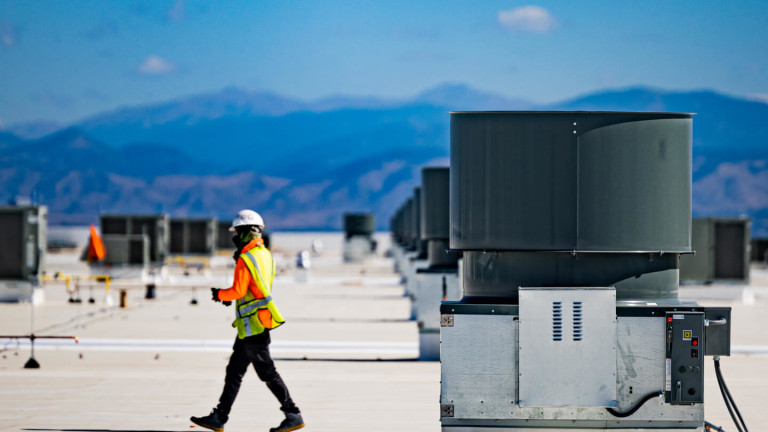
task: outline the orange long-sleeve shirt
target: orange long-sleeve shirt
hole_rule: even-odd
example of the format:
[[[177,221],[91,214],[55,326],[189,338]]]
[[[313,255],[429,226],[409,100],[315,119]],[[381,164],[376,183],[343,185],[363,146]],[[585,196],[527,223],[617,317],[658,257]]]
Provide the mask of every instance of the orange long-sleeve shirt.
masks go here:
[[[238,259],[235,267],[233,285],[229,288],[218,291],[218,298],[222,301],[233,301],[243,298],[249,290],[256,298],[261,297],[259,289],[246,264],[242,259]],[[250,242],[243,248],[241,253],[247,252],[255,247],[264,245],[263,239],[257,238]]]

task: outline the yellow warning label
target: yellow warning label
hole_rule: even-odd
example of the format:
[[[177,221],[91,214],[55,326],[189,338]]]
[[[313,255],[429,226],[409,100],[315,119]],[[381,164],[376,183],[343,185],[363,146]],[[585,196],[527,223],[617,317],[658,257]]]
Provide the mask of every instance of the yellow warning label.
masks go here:
[[[692,332],[689,330],[684,330],[683,333],[683,339],[691,339],[692,335]]]

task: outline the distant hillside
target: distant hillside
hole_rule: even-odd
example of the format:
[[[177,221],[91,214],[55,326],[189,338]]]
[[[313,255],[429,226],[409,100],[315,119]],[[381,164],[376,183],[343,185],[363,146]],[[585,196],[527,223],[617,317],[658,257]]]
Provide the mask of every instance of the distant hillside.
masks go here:
[[[17,136],[13,134],[8,132],[4,132],[0,131],[0,151],[7,148],[12,147],[24,141]]]
[[[169,147],[143,144],[113,148],[91,138],[76,128],[70,128],[39,140],[18,142],[12,147],[0,149],[0,200],[6,202],[17,195],[31,196],[33,188],[40,202],[50,206],[50,224],[79,224],[96,223],[101,212],[151,213],[168,212],[176,216],[229,217],[244,207],[258,208],[274,229],[339,229],[341,212],[370,209],[384,215],[411,190],[414,176],[414,167],[430,161],[434,151],[415,149],[394,153],[381,153],[341,164],[334,170],[311,174],[308,166],[302,181],[260,175],[252,170],[242,171],[211,170],[208,165]]]
[[[339,228],[341,212],[372,209],[377,214],[379,228],[385,228],[389,217],[420,179],[420,166],[426,163],[448,165],[449,110],[517,110],[521,109],[650,111],[694,112],[694,167],[693,206],[695,215],[751,215],[755,234],[768,236],[768,130],[763,126],[768,118],[768,104],[724,96],[711,91],[671,92],[641,88],[606,91],[543,107],[458,85],[447,85],[428,90],[407,101],[337,96],[309,103],[269,93],[246,91],[232,88],[149,106],[128,107],[94,116],[66,129],[37,140],[23,140],[14,134],[0,133],[0,201],[35,191],[50,208],[53,223],[81,223],[94,221],[99,211],[165,211],[178,215],[229,215],[241,207],[255,207],[272,218],[275,228]]]
[[[37,139],[60,130],[66,126],[50,121],[40,120],[42,121],[36,121],[10,125],[6,127],[0,127],[0,133],[5,132],[10,133],[22,139]]]
[[[412,100],[396,101],[342,97],[328,98],[312,103],[304,103],[272,94],[230,89],[217,93],[201,95],[154,106],[127,108],[96,116],[79,123],[78,127],[95,138],[114,146],[122,146],[137,142],[156,142],[171,145],[193,157],[207,161],[216,167],[251,169],[277,176],[285,176],[290,169],[303,176],[309,168],[313,174],[337,168],[355,159],[393,150],[405,151],[413,147],[431,149],[438,155],[444,155],[448,146],[448,117],[445,112],[450,109],[517,109],[531,105],[472,90],[465,86],[447,85],[428,90]]]

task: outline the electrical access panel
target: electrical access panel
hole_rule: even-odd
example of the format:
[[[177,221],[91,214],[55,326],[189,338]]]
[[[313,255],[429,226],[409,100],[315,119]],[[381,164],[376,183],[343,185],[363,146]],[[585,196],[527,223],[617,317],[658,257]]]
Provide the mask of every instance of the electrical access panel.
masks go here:
[[[703,403],[704,376],[704,312],[666,312],[666,365],[665,388],[665,402],[673,404],[688,404]]]
[[[705,311],[705,336],[706,340],[705,347],[705,355],[710,356],[730,356],[731,307],[707,307]]]

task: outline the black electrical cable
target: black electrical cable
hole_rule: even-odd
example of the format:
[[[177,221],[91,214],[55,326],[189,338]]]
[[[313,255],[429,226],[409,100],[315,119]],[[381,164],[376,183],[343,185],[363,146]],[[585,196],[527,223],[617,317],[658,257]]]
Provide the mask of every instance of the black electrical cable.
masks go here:
[[[737,429],[742,432],[748,432],[748,429],[741,415],[731,394],[726,385],[720,368],[719,357],[714,357],[714,365],[717,379],[721,389],[721,392],[728,408],[732,419],[736,425]],[[733,410],[728,406],[729,403],[733,405]],[[734,416],[733,411],[736,412],[736,416]]]
[[[715,366],[715,372],[718,385],[720,391],[727,409],[732,420],[737,428],[738,432],[744,432],[739,421],[737,421],[735,414],[733,409],[732,402],[729,398],[724,387],[723,386],[723,382],[721,372],[718,366],[718,358],[716,357],[714,358]]]
[[[650,393],[643,397],[634,407],[627,411],[623,412],[616,411],[612,408],[607,408],[607,411],[614,416],[622,418],[627,417],[633,414],[644,404],[655,397],[661,396],[664,392],[659,391]]]
[[[744,432],[736,419],[729,399],[728,399],[719,376],[716,370],[716,374],[720,391],[721,391],[722,396],[727,409],[728,409],[730,415],[739,432]]]
[[[716,362],[717,373],[718,373],[722,381],[722,385],[729,400],[732,405],[741,424],[745,432],[748,432],[748,429],[738,408],[733,397],[730,392],[722,376],[722,373],[719,366],[719,358]]]

